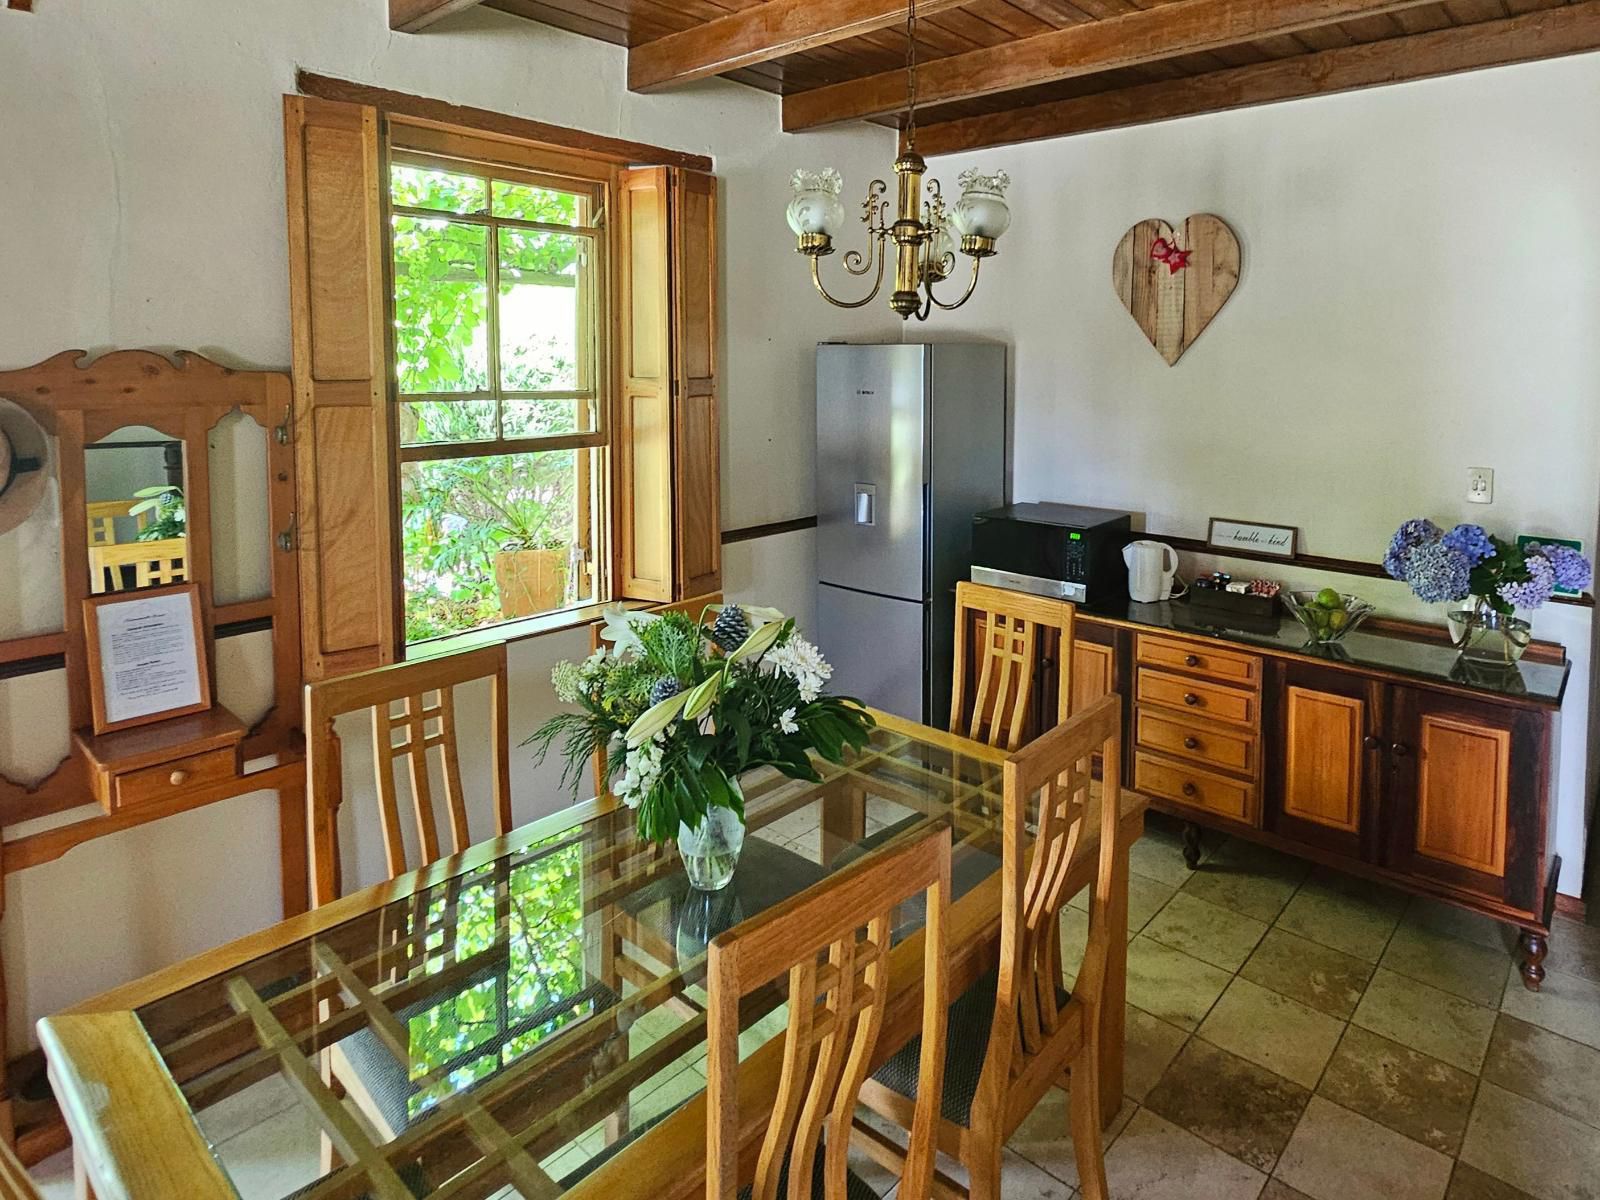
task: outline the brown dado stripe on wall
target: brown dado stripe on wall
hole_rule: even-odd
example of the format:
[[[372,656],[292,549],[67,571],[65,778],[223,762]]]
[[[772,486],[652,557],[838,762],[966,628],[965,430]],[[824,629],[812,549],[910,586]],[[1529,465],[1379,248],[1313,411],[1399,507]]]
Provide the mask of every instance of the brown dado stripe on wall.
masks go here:
[[[1166,542],[1180,551],[1279,564],[1289,563],[1304,568],[1369,578],[1386,579],[1390,578],[1380,564],[1332,557],[1300,554],[1291,559],[1234,549],[1223,551],[1209,545],[1201,539],[1162,535],[1146,532],[1140,536]],[[816,527],[818,518],[814,515],[787,521],[724,531],[721,542],[726,545]],[[1587,593],[1580,597],[1556,597],[1553,602],[1593,608],[1594,596]]]

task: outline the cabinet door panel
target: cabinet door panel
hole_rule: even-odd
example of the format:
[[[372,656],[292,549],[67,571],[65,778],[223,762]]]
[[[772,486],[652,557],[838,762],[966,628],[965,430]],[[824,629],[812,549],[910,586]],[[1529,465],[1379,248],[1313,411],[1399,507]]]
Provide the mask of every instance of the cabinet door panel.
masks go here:
[[[1504,876],[1511,732],[1433,714],[1421,716],[1417,734],[1416,850],[1419,855],[1499,876]]]
[[[1073,641],[1070,678],[1070,713],[1077,714],[1098,700],[1112,693],[1115,686],[1114,651],[1113,646],[1087,641],[1080,636]]]

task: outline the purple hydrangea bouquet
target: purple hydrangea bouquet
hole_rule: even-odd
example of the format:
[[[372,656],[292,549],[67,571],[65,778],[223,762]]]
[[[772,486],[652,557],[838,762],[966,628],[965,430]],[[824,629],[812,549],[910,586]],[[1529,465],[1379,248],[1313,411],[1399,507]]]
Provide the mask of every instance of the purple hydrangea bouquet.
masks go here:
[[[1531,625],[1514,612],[1541,608],[1560,589],[1578,591],[1590,585],[1593,570],[1588,559],[1572,547],[1532,542],[1519,546],[1488,533],[1479,525],[1462,523],[1447,532],[1426,517],[1405,521],[1394,534],[1383,564],[1389,575],[1408,584],[1417,596],[1429,602],[1472,602],[1467,607],[1446,612],[1454,641],[1465,657],[1507,663],[1516,662],[1531,640]]]

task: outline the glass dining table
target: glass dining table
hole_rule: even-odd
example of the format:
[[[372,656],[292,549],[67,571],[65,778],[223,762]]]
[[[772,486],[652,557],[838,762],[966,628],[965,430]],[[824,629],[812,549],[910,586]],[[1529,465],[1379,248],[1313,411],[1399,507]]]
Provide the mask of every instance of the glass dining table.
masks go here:
[[[628,809],[607,798],[577,805],[423,870],[339,900],[41,1022],[41,1038],[84,1182],[104,1196],[324,1200],[584,1196],[665,1198],[703,1191],[705,954],[710,939],[885,846],[948,825],[954,840],[949,956],[953,994],[994,966],[999,931],[1001,752],[882,714],[868,748],[839,766],[818,762],[821,784],[763,775],[748,782],[746,843],[732,885],[717,894],[692,890],[673,849],[639,842]],[[775,1087],[787,1013],[781,979],[749,997],[741,1012],[741,1112],[760,1113]],[[900,911],[880,1058],[914,1036],[919,1015],[921,914],[914,901]],[[1116,961],[1101,1024],[1102,1084],[1112,1113],[1120,1104],[1124,961]],[[1124,798],[1123,846],[1142,832],[1143,801]],[[1095,860],[1087,844],[1078,886],[1089,883]]]

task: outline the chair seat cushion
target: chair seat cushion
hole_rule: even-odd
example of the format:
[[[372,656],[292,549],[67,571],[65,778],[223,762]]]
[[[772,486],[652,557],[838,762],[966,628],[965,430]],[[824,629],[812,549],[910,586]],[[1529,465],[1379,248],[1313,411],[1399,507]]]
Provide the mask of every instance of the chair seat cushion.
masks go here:
[[[852,1170],[846,1169],[846,1200],[880,1200],[877,1192]],[[825,1156],[823,1149],[820,1145],[814,1160],[811,1194],[814,1200],[826,1200],[824,1168]],[[778,1200],[784,1200],[787,1193],[789,1166],[787,1160],[780,1172],[776,1193]],[[753,1194],[753,1183],[742,1186],[738,1193],[739,1200],[749,1200]]]

